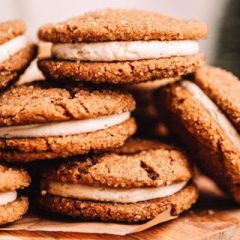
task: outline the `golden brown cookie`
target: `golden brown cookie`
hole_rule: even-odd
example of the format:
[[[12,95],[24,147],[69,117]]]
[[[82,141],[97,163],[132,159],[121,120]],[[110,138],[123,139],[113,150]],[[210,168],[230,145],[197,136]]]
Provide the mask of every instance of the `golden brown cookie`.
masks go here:
[[[83,184],[96,186],[113,187],[123,187],[127,188],[132,187],[158,187],[167,185],[176,182],[189,180],[191,177],[191,173],[188,161],[186,155],[176,148],[156,141],[144,140],[130,140],[122,147],[115,150],[116,152],[97,155],[92,155],[88,157],[84,156],[78,156],[65,163],[60,164],[59,166],[47,171],[44,175],[44,178],[48,181],[55,181],[78,184]]]
[[[5,165],[0,165],[0,192],[11,191],[17,189],[22,189],[28,186],[30,182],[30,178],[28,174],[25,170],[21,169],[17,169],[4,166]]]
[[[62,121],[73,120],[81,120],[116,114],[119,113],[132,111],[135,107],[135,102],[133,98],[129,93],[108,87],[87,85],[71,86],[65,86],[51,85],[44,81],[42,82],[38,81],[33,83],[15,87],[4,93],[0,96],[0,126],[22,125],[25,124],[42,123]]]
[[[8,59],[3,62],[0,63],[0,89],[4,89],[12,83],[18,80],[19,75],[24,72],[24,71],[29,65],[31,61],[35,58],[37,51],[37,46],[33,44],[30,44],[30,45],[13,55]]]
[[[85,154],[92,151],[99,151],[109,149],[123,145],[127,138],[134,134],[136,127],[134,119],[130,117],[130,113],[135,107],[135,101],[129,93],[100,86],[86,86],[80,85],[75,87],[69,86],[64,87],[52,86],[45,82],[39,82],[31,84],[15,87],[7,91],[0,96],[0,158],[7,161],[27,161],[58,158],[64,158],[80,154]]]
[[[27,212],[28,206],[28,200],[26,197],[18,196],[17,190],[22,189],[29,186],[31,180],[28,174],[25,170],[7,167],[7,166],[0,165],[0,213],[1,211],[0,218],[0,225],[8,223],[21,219],[23,215]]]
[[[29,206],[28,198],[26,197],[19,197],[14,202],[1,206],[0,204],[0,209],[1,213],[0,218],[0,225],[2,225],[13,222],[19,220],[24,216],[27,211]]]
[[[207,66],[201,68],[195,72],[194,77],[194,81],[205,91],[207,95],[215,101],[222,110],[227,114],[230,119],[235,125],[237,129],[240,129],[240,89],[239,78],[235,76],[231,73],[223,69]]]
[[[179,140],[183,142],[191,153],[202,170],[211,177],[238,202],[240,202],[240,191],[239,187],[240,179],[240,165],[239,161],[240,155],[240,145],[239,130],[237,120],[239,113],[237,106],[239,105],[236,89],[240,89],[240,84],[236,77],[226,71],[212,67],[205,67],[197,71],[194,76],[194,82],[185,81],[171,85],[159,91],[159,103],[165,114],[166,120],[170,127],[178,136]]]
[[[59,23],[45,25],[40,28],[38,34],[40,40],[52,42],[52,58],[39,60],[38,65],[45,76],[55,81],[63,80],[88,81],[95,83],[136,83],[172,77],[176,77],[193,72],[205,62],[204,56],[198,53],[198,45],[197,41],[206,37],[207,33],[207,28],[205,24],[197,21],[188,20],[190,21],[174,19],[157,13],[134,9],[130,10],[124,9],[108,9],[88,13],[82,16]]]
[[[204,38],[207,33],[207,28],[205,24],[201,22],[191,20],[187,21],[174,19],[157,13],[134,9],[127,10],[127,9],[106,9],[87,13],[82,16],[71,19],[61,23],[44,25],[39,30],[38,35],[41,40],[57,43],[86,42],[121,41],[126,41],[131,40],[135,41],[140,40],[172,40],[193,39],[198,40]]]
[[[26,31],[26,27],[23,21],[19,19],[13,19],[15,20],[10,20],[0,23],[0,44],[2,44],[12,39],[17,36],[21,35],[22,34]]]
[[[179,149],[159,142],[139,139],[134,140],[129,140],[124,146],[109,153],[99,154],[84,156],[79,156],[69,159],[65,162],[46,168],[42,175],[40,203],[41,207],[49,211],[80,218],[84,220],[96,220],[122,222],[134,222],[145,221],[153,218],[165,210],[170,207],[173,215],[177,215],[191,206],[197,200],[197,192],[196,187],[187,182],[191,179],[192,173],[186,155]]]
[[[41,205],[44,209],[48,211],[81,219],[86,220],[99,220],[109,222],[128,222],[130,223],[147,221],[155,217],[159,214],[165,211],[169,208],[171,209],[171,215],[176,216],[183,212],[187,210],[196,202],[198,195],[197,188],[193,185],[188,185],[182,190],[170,196],[151,200],[128,204],[114,203],[101,202],[87,201],[76,200],[71,198],[67,198],[51,195],[41,196],[39,200]]]
[[[81,154],[86,154],[93,151],[94,152],[105,151],[114,148],[122,146],[126,140],[135,133],[136,129],[135,119],[131,118],[117,125],[93,132],[76,134],[72,135],[56,136],[42,137],[20,138],[14,138],[6,139],[0,138],[0,158],[6,161],[13,162],[26,162],[30,161],[51,159],[58,158],[65,158],[76,155]]]
[[[0,90],[5,88],[18,79],[19,75],[26,69],[32,60],[36,57],[37,51],[37,46],[34,44],[28,43],[24,34],[26,29],[25,28],[25,24],[20,20],[10,20],[6,22],[0,23],[0,46],[1,50],[0,63]]]
[[[194,72],[198,68],[202,66],[205,62],[205,57],[201,54],[197,54],[191,56],[163,58],[147,60],[117,62],[111,62],[107,63],[103,62],[85,62],[67,61],[47,59],[38,60],[38,66],[45,76],[53,81],[66,80],[83,81],[97,83],[131,83],[131,84],[144,82],[146,81],[176,77]]]

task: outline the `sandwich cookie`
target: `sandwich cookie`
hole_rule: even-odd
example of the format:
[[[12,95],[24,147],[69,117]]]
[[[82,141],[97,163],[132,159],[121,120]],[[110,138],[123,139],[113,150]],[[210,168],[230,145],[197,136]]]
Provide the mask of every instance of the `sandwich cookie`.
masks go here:
[[[130,113],[135,107],[135,102],[130,94],[122,91],[108,89],[101,86],[85,86],[81,85],[74,87],[70,86],[64,87],[51,86],[45,82],[39,82],[20,86],[11,89],[0,96],[0,159],[19,162],[37,160],[60,158],[64,158],[75,155],[88,153],[91,151],[96,151],[105,150],[123,145],[126,139],[135,133],[136,127],[135,120],[131,118]]]
[[[9,20],[0,24],[0,91],[11,83],[15,81],[18,77],[27,67],[31,61],[35,58],[37,51],[37,47],[33,44],[28,41],[25,32],[26,28],[24,23],[20,20]]]
[[[179,150],[173,147],[157,142],[144,140],[130,140],[127,144],[114,152],[96,155],[76,157],[43,172],[41,186],[41,195],[39,199],[40,206],[44,209],[48,211],[85,220],[97,220],[115,222],[140,222],[149,220],[161,213],[170,208],[172,215],[176,216],[185,210],[189,209],[196,200],[198,195],[197,191],[194,185],[189,182],[192,176],[187,157]]]
[[[17,220],[21,219],[23,215],[27,212],[29,203],[27,197],[19,196],[16,190],[22,189],[29,186],[31,180],[27,172],[21,169],[16,169],[0,165],[0,213],[1,211],[0,218],[0,225],[6,224]]]
[[[111,83],[135,83],[158,79],[173,77],[193,72],[205,62],[204,56],[199,53],[199,45],[198,40],[205,38],[207,35],[207,28],[205,24],[197,21],[190,21],[174,19],[157,13],[140,10],[127,10],[107,9],[87,13],[84,15],[56,24],[48,24],[41,27],[38,33],[40,40],[47,41],[53,43],[52,48],[52,58],[38,61],[39,67],[46,76],[57,81],[60,79],[69,79],[77,81],[88,81],[96,83],[106,82]]]
[[[240,139],[239,135],[240,125],[240,84],[239,79],[232,74],[224,70],[208,66],[200,69],[193,75],[193,82],[189,81],[184,81],[171,85],[164,89],[160,90],[158,102],[165,111],[166,121],[174,132],[178,134],[180,140],[186,145],[198,164],[204,172],[212,178],[240,204]]]
[[[136,84],[128,85],[124,85],[128,90],[133,95],[136,102],[136,108],[133,113],[133,115],[137,123],[138,128],[137,129],[137,135],[143,137],[154,138],[159,139],[170,140],[171,136],[165,123],[163,122],[161,114],[161,110],[158,109],[155,99],[155,93],[160,88],[168,84],[175,82],[181,78],[170,78],[168,79],[164,79],[152,81]]]

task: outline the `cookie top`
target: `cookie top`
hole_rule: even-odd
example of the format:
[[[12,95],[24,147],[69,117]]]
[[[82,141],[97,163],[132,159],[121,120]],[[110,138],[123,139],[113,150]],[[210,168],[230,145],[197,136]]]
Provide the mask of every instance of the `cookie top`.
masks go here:
[[[44,123],[48,122],[69,120],[76,119],[80,120],[102,116],[111,115],[131,111],[135,108],[135,102],[132,96],[128,93],[116,90],[114,91],[110,88],[102,88],[102,86],[79,85],[75,87],[71,86],[64,87],[52,86],[46,82],[37,82],[35,83],[19,86],[11,89],[0,96],[0,126],[9,125],[15,125],[37,123]]]
[[[31,180],[28,174],[25,170],[21,169],[12,168],[2,165],[0,165],[0,192],[5,192],[12,191],[18,189],[22,189],[30,185]]]
[[[43,174],[44,182],[53,181],[68,183],[92,185],[96,186],[132,188],[133,187],[152,187],[163,186],[182,181],[188,181],[191,177],[191,169],[190,169],[187,157],[177,148],[157,142],[145,140],[130,140],[124,147],[120,148],[115,152],[88,156],[78,156],[68,160],[67,162],[51,168],[48,168]]]
[[[63,22],[55,24],[49,24],[42,26],[39,30],[38,35],[41,40],[48,41],[55,43],[93,42],[116,41],[159,40],[163,41],[166,40],[197,40],[206,37],[207,33],[207,26],[202,22],[191,20],[180,20],[165,16],[158,13],[134,9],[106,9],[87,13],[81,16],[73,18]]]
[[[194,80],[199,87],[216,103],[227,116],[235,125],[238,130],[240,130],[240,80],[235,76],[231,73],[219,68],[209,66],[205,66],[197,70],[194,76]]]
[[[24,33],[26,29],[25,25],[23,21],[18,19],[19,20],[9,20],[5,22],[0,23],[0,44],[2,44],[14,38],[15,37]]]

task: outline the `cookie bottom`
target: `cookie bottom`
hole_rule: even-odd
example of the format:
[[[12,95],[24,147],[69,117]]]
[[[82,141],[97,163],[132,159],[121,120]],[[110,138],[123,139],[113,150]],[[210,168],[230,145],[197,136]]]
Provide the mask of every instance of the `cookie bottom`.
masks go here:
[[[86,154],[92,151],[98,151],[107,150],[118,147],[122,146],[129,137],[135,133],[136,129],[135,119],[131,118],[120,124],[101,130],[95,132],[78,134],[74,135],[54,137],[38,138],[0,139],[0,158],[6,161],[13,162],[24,162],[36,160],[41,160],[59,158],[65,158],[81,154]]]
[[[6,87],[12,83],[17,80],[18,76],[27,68],[30,63],[35,57],[37,52],[37,48],[35,44],[31,44],[26,47],[12,56],[8,59],[1,63],[0,64],[0,90]]]
[[[28,199],[27,197],[18,197],[14,202],[4,205],[0,206],[0,213],[1,211],[0,218],[0,225],[2,225],[16,221],[22,218],[23,215],[27,212],[29,204]]]
[[[148,60],[113,62],[88,62],[66,61],[47,59],[38,60],[38,66],[47,78],[57,81],[64,79],[70,79],[76,81],[87,81],[95,83],[138,83],[153,80],[175,77],[187,74],[193,72],[205,63],[205,59],[203,55],[199,54],[195,54],[197,55],[164,58]]]
[[[84,201],[50,195],[41,196],[39,201],[41,208],[42,208],[48,211],[85,220],[99,220],[108,222],[141,222],[149,220],[155,217],[162,212],[166,211],[170,206],[171,210],[171,215],[176,216],[185,210],[189,209],[196,201],[198,196],[197,188],[192,184],[188,184],[185,188],[178,192],[172,195],[167,197],[140,202],[127,204],[102,202]]]

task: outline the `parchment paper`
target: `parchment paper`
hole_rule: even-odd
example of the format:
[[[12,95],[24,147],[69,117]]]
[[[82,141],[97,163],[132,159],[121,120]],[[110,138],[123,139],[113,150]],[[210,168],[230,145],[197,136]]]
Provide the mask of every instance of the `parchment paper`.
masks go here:
[[[123,235],[139,232],[149,228],[153,226],[170,220],[176,218],[176,216],[172,216],[170,212],[171,212],[170,206],[168,209],[157,216],[153,219],[145,223],[139,224],[122,224],[112,223],[94,222],[90,222],[68,221],[63,221],[57,220],[59,221],[44,218],[33,215],[27,215],[21,220],[3,227],[0,227],[0,232],[1,230],[8,231],[16,230],[37,231],[65,232],[91,233]]]

